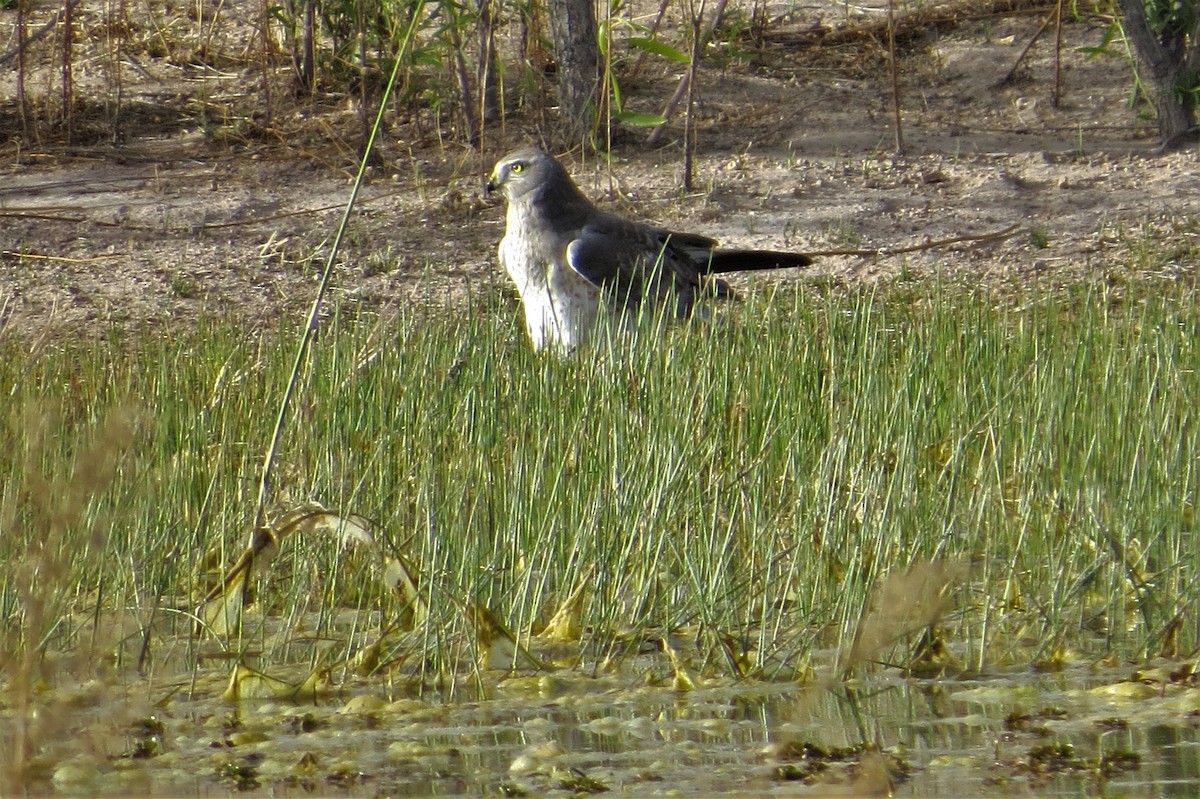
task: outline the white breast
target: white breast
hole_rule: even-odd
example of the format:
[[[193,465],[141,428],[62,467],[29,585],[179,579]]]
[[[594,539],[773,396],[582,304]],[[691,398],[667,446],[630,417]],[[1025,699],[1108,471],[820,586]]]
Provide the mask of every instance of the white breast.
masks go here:
[[[596,324],[601,302],[600,291],[566,265],[565,244],[558,253],[540,252],[529,242],[511,232],[520,229],[520,220],[513,220],[510,215],[507,231],[499,246],[499,259],[514,282],[521,297],[527,328],[536,351],[550,346],[562,351],[570,351],[587,340]]]

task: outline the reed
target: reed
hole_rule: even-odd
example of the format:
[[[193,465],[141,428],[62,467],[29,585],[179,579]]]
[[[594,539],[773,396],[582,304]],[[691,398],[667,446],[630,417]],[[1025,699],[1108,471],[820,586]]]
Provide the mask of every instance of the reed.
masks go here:
[[[520,633],[538,630],[585,578],[582,620],[597,659],[655,631],[693,630],[699,642],[734,641],[754,664],[824,646],[848,651],[882,578],[930,562],[961,563],[940,628],[974,666],[1045,659],[1067,650],[1138,656],[1179,635],[1178,614],[1194,613],[1196,554],[1190,538],[1198,486],[1196,408],[1200,406],[1196,289],[1162,281],[1002,295],[935,282],[870,290],[760,293],[718,319],[599,345],[570,359],[537,358],[524,344],[513,304],[504,296],[476,296],[466,310],[407,306],[385,320],[331,317],[305,364],[292,419],[281,444],[273,497],[282,506],[311,501],[373,519],[381,551],[403,553],[426,577],[432,606],[453,609],[478,601]],[[0,370],[4,439],[0,600],[7,623],[3,669],[29,669],[52,653],[108,657],[146,669],[172,640],[189,640],[190,609],[238,556],[253,516],[257,472],[290,364],[292,330],[251,333],[212,322],[177,336],[99,343],[64,343],[32,355],[9,343]],[[258,581],[258,650],[269,660],[295,658],[297,637],[347,655],[399,613],[398,600],[377,577],[375,560],[334,537],[296,540]],[[435,638],[452,634],[463,613],[431,614]],[[890,643],[913,644],[914,630]]]

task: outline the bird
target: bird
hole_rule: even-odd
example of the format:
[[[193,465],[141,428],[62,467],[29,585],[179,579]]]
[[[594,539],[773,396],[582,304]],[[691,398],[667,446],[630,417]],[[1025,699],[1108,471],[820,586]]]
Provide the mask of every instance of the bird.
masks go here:
[[[503,197],[507,204],[505,233],[498,246],[499,261],[515,285],[523,306],[527,331],[536,352],[548,349],[568,353],[587,342],[605,315],[623,318],[649,311],[678,318],[690,317],[701,297],[733,295],[729,285],[714,275],[730,272],[809,266],[813,258],[804,253],[749,249],[720,249],[715,239],[635,221],[601,210],[585,196],[559,161],[541,148],[522,148],[502,157],[495,165],[484,187],[484,198]]]

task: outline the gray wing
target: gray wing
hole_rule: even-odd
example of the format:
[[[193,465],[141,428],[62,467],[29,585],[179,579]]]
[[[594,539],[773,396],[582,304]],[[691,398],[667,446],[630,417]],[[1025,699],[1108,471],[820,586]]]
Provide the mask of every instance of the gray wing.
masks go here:
[[[664,300],[673,292],[679,296],[681,312],[690,309],[696,291],[701,285],[708,257],[716,241],[692,234],[682,234],[629,222],[613,217],[605,217],[586,224],[567,246],[567,261],[571,268],[591,283],[608,291],[625,307],[634,307],[644,296]]]

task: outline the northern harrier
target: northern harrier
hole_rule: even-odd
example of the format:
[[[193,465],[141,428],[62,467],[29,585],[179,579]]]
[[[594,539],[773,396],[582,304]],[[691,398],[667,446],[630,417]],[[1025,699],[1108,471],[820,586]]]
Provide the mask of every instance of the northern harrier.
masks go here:
[[[564,167],[550,155],[538,149],[521,149],[498,161],[485,187],[485,194],[501,193],[508,202],[506,232],[499,246],[499,260],[515,283],[523,303],[528,331],[536,351],[549,346],[565,352],[588,340],[604,306],[617,315],[650,306],[683,318],[690,314],[700,296],[729,294],[728,285],[712,275],[728,272],[807,266],[812,258],[803,254],[759,250],[717,249],[717,241],[701,235],[681,233],[619,217],[596,208],[573,182]]]

